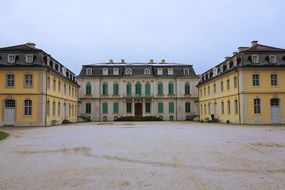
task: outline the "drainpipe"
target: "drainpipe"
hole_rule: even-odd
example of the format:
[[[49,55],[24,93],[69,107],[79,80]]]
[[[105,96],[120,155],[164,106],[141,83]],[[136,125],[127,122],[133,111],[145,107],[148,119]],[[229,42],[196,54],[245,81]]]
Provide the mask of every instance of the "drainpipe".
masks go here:
[[[101,121],[101,78],[99,78],[99,121]]]

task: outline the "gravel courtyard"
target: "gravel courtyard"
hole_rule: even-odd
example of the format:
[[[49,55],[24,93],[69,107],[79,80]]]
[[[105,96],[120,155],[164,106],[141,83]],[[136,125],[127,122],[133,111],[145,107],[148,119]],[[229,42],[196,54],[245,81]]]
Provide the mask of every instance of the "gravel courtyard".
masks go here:
[[[0,130],[11,133],[8,138],[0,142],[0,190],[25,189],[29,190],[48,189],[58,189],[62,190],[77,189],[89,190],[128,189],[178,190],[191,189],[227,189],[285,189],[285,126],[245,126],[214,124],[206,124],[183,122],[146,122],[130,123],[122,122],[120,123],[89,123],[43,128],[16,128],[2,127]]]

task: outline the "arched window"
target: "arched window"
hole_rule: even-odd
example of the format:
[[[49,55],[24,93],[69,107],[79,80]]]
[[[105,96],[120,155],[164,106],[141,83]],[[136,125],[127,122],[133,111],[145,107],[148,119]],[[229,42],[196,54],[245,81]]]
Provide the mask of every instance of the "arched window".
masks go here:
[[[187,81],[184,86],[185,95],[190,95],[190,85]]]
[[[149,68],[146,68],[144,71],[145,76],[146,75],[150,75],[151,71]]]
[[[173,82],[169,82],[168,85],[168,95],[174,95],[174,87]]]
[[[146,96],[150,96],[150,84],[148,81],[145,85],[145,94]]]
[[[86,95],[91,95],[92,94],[91,89],[91,85],[89,81],[86,85]]]
[[[158,95],[163,95],[163,84],[164,83],[160,82],[158,84]]]
[[[24,103],[24,115],[28,116],[32,115],[32,100],[25,100]]]
[[[135,86],[135,90],[136,96],[141,96],[141,83],[139,82],[137,82]]]
[[[118,83],[114,83],[113,86],[113,95],[115,96],[119,95],[119,87]]]
[[[105,81],[105,83],[103,83],[103,87],[102,92],[103,95],[108,95],[108,85]]]
[[[131,68],[127,68],[125,74],[128,75],[132,75],[132,69]]]
[[[126,88],[126,92],[127,96],[131,96],[132,94],[132,86],[130,82],[128,84],[127,82]]]

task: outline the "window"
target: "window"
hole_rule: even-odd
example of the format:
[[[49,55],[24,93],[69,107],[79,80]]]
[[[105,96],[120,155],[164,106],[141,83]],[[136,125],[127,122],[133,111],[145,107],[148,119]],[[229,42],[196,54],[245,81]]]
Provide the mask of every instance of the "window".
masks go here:
[[[69,86],[68,91],[69,97],[71,94],[71,87]]]
[[[207,91],[208,95],[210,95],[210,86],[208,86],[207,89],[208,93]]]
[[[207,114],[207,111],[206,104],[204,104],[204,114]]]
[[[60,116],[60,111],[61,113],[60,108],[60,102],[58,102],[58,116]]]
[[[57,103],[53,102],[52,112],[53,116],[55,116],[56,104]]]
[[[271,74],[271,85],[273,86],[277,86],[278,85],[278,81],[277,74]]]
[[[62,91],[61,90],[61,83],[62,82],[58,81],[58,92]]]
[[[50,114],[50,102],[48,100],[46,103],[46,115],[49,116]]]
[[[229,91],[230,87],[230,81],[231,80],[227,79],[227,88]]]
[[[113,75],[119,75],[119,68],[113,68]]]
[[[31,116],[32,114],[32,100],[25,100],[24,103],[24,107],[25,105],[24,110],[24,115],[27,116]]]
[[[227,101],[228,114],[231,114],[231,106],[230,101]]]
[[[206,96],[206,87],[204,87],[204,96]]]
[[[47,77],[47,89],[50,89],[50,77]]]
[[[64,86],[64,94],[66,94],[66,89],[67,91],[66,85],[65,83]]]
[[[108,84],[107,83],[103,83],[103,87],[102,91],[103,95],[108,95]]]
[[[132,86],[130,82],[128,82],[126,86],[126,90],[127,96],[131,96],[132,94]]]
[[[91,89],[91,85],[90,82],[87,82],[85,91],[86,95],[91,95],[92,93]]]
[[[220,82],[220,89],[222,93],[224,89],[223,85],[223,82]]]
[[[261,102],[259,98],[255,98],[257,99],[254,99],[254,113],[256,114],[260,114],[261,112],[261,105],[260,104]]]
[[[158,113],[163,113],[163,104],[164,103],[160,102],[158,104]]]
[[[168,68],[168,75],[173,75],[173,68]]]
[[[86,108],[85,106],[86,111],[85,109],[86,114],[91,114],[91,103],[86,103]]]
[[[191,111],[191,106],[190,102],[186,102],[185,105],[185,113],[190,113]]]
[[[208,114],[210,114],[211,110],[211,105],[212,104],[208,103]]]
[[[7,75],[6,76],[6,86],[9,87],[14,87],[15,84],[14,79],[15,81],[14,76],[13,74],[9,74]]]
[[[25,62],[26,60],[26,63],[33,63],[33,60],[34,56],[30,54],[28,54],[28,56],[27,54],[25,58],[26,58]]]
[[[119,103],[118,102],[114,102],[113,105],[113,113],[119,113]]]
[[[174,87],[173,82],[169,82],[168,87],[168,95],[174,95]]]
[[[88,76],[92,75],[92,68],[87,68],[86,71],[86,75]]]
[[[276,63],[276,56],[274,55],[270,55],[269,58],[269,63],[274,64]]]
[[[157,71],[157,75],[163,75],[163,68],[158,68]]]
[[[234,77],[234,88],[237,88],[238,84],[237,77]]]
[[[216,84],[214,82],[214,93],[216,93]]]
[[[132,75],[132,69],[131,68],[127,68],[125,72],[126,75]]]
[[[108,75],[108,68],[103,68],[103,75]]]
[[[203,113],[203,106],[201,104],[200,109],[201,116]]]
[[[126,104],[127,108],[127,113],[132,113],[132,103],[128,103]]]
[[[224,102],[222,100],[221,105],[221,111],[223,115],[224,113]]]
[[[146,96],[150,96],[150,84],[148,81],[145,85],[145,94]]]
[[[174,102],[169,102],[169,113],[174,113]]]
[[[236,100],[234,101],[235,107],[235,114],[238,114],[238,101]]]
[[[118,83],[114,83],[113,86],[113,96],[115,96],[119,95],[119,87]]]
[[[54,78],[53,83],[53,90],[56,91],[56,80]]]
[[[16,62],[16,55],[12,54],[8,55],[8,63],[12,63],[11,64]]]
[[[188,68],[184,68],[183,72],[185,76],[186,75],[189,75],[189,69]]]
[[[184,86],[184,89],[185,95],[190,95],[190,85],[187,81]]]
[[[270,105],[273,106],[279,106],[279,99],[274,98],[270,100]]]
[[[151,74],[151,70],[148,68],[147,67],[144,71],[144,75],[150,75]]]
[[[32,87],[32,75],[30,74],[26,74],[24,77],[24,87]]]
[[[259,86],[260,81],[259,80],[259,74],[253,74],[252,77],[252,82],[253,86]]]
[[[202,97],[203,96],[202,89],[200,89],[200,96]]]
[[[158,95],[161,95],[159,96],[163,95],[163,86],[162,82],[159,82],[158,85]]]
[[[102,106],[102,113],[104,114],[108,113],[108,103],[106,102],[104,102]]]
[[[151,111],[151,103],[150,102],[146,102],[145,105],[145,111],[146,113],[150,113]]]
[[[141,96],[141,83],[139,82],[137,82],[135,86],[135,92],[136,96]]]
[[[258,55],[252,55],[252,63],[257,64],[259,63],[259,59]]]

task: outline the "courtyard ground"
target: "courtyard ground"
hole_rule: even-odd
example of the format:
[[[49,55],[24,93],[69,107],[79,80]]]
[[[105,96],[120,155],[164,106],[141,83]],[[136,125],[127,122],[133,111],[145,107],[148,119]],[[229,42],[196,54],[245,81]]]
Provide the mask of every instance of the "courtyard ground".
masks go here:
[[[0,190],[21,189],[34,190],[43,189],[58,189],[62,190],[77,189],[90,190],[127,189],[131,190],[136,189],[170,190],[195,189],[201,190],[206,189],[257,189],[261,190],[276,189],[285,189],[285,126],[245,126],[214,124],[205,124],[186,122],[143,122],[131,123],[121,122],[119,123],[89,123],[43,128],[16,128],[2,127],[1,130],[10,133],[9,137],[0,142]]]

